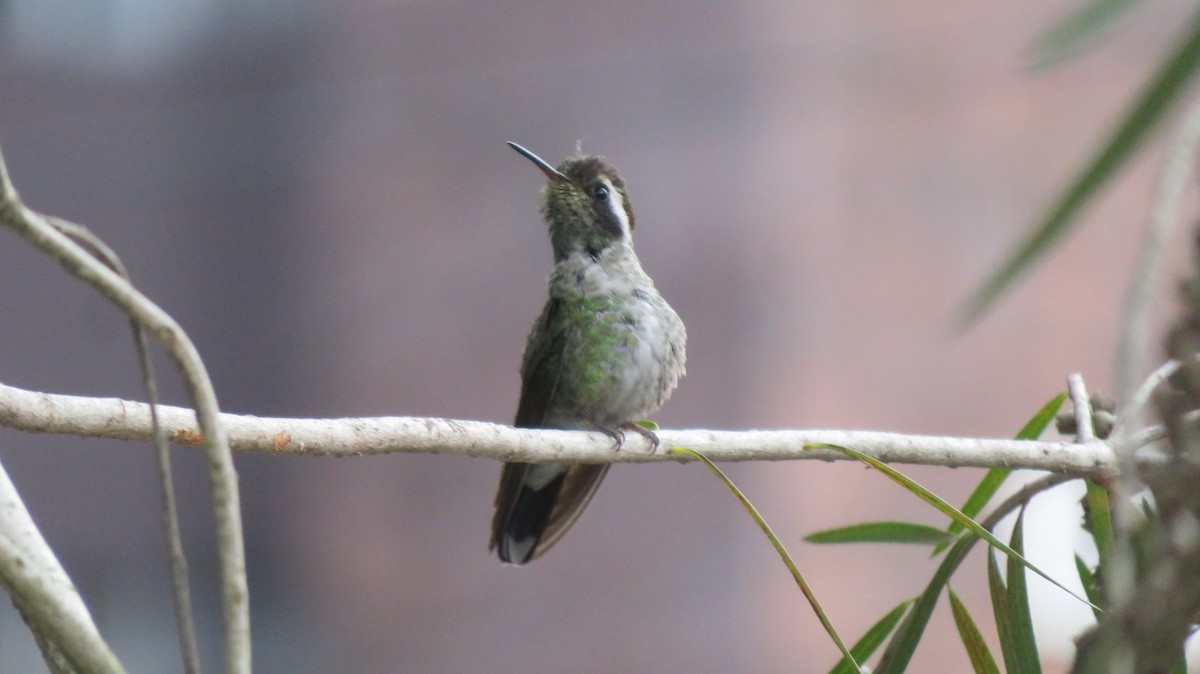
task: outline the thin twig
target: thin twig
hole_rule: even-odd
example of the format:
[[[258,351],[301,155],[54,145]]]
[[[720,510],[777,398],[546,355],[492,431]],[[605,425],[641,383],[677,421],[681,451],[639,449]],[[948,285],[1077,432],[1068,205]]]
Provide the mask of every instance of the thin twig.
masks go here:
[[[1149,356],[1151,308],[1158,294],[1165,253],[1176,223],[1180,217],[1180,205],[1196,159],[1197,149],[1200,145],[1200,103],[1191,108],[1177,135],[1168,159],[1162,171],[1150,221],[1143,238],[1141,248],[1122,309],[1117,338],[1115,377],[1118,408],[1126,407],[1146,369]]]
[[[1088,396],[1086,385],[1080,373],[1074,373],[1068,377],[1068,389],[1073,406],[1076,419],[1076,434],[1080,443],[1085,444],[1096,441],[1091,403]]]
[[[182,660],[186,674],[199,674],[201,670],[193,616],[187,560],[183,547],[170,462],[170,443],[158,420],[157,409],[159,402],[156,381],[145,332],[132,318],[130,324],[143,385],[149,407],[153,446],[155,447],[163,506],[162,519],[168,546],[168,559],[171,573],[175,612]],[[94,256],[127,281],[131,278],[119,257],[107,244],[86,227],[52,216],[44,216],[49,223],[82,245]]]
[[[1118,535],[1114,550],[1116,558],[1111,565],[1117,567],[1112,572],[1116,576],[1114,593],[1121,595],[1123,584],[1132,570],[1132,551],[1128,541],[1122,539],[1120,532],[1133,523],[1139,516],[1131,501],[1131,496],[1139,490],[1139,477],[1148,466],[1146,457],[1137,453],[1143,447],[1167,439],[1168,431],[1166,425],[1157,425],[1133,430],[1150,401],[1163,383],[1180,368],[1181,362],[1172,358],[1159,367],[1140,384],[1120,412],[1112,430],[1109,440],[1117,459],[1118,467],[1116,479],[1107,481]],[[1193,422],[1200,416],[1200,411],[1193,411],[1183,414],[1183,420]]]
[[[1167,361],[1147,377],[1136,389],[1129,399],[1118,408],[1118,417],[1114,425],[1111,437],[1116,438],[1131,431],[1138,421],[1158,387],[1179,368],[1180,363],[1173,359]]]
[[[1180,208],[1200,144],[1200,105],[1194,103],[1177,135],[1161,175],[1152,213],[1122,309],[1118,328],[1115,369],[1116,398],[1120,415],[1110,436],[1118,463],[1115,479],[1105,480],[1105,486],[1109,491],[1115,537],[1112,558],[1106,570],[1106,589],[1111,607],[1121,607],[1128,603],[1136,587],[1135,555],[1131,538],[1138,515],[1131,498],[1139,489],[1137,449],[1148,442],[1165,436],[1165,427],[1134,431],[1152,395],[1162,382],[1179,368],[1178,361],[1168,361],[1138,385],[1150,356],[1150,336],[1151,308],[1158,293],[1167,246],[1180,215]]]
[[[39,215],[22,205],[0,155],[0,222],[56,260],[68,271],[94,287],[154,336],[175,363],[195,411],[208,460],[216,527],[217,549],[221,573],[221,597],[225,642],[224,671],[230,674],[248,673],[251,668],[251,643],[244,549],[237,478],[212,384],[196,349],[186,334],[172,318],[131,285]]]
[[[186,674],[199,674],[201,670],[193,613],[189,579],[188,564],[183,546],[170,460],[170,443],[166,433],[158,419],[159,402],[156,385],[145,332],[135,325],[134,336],[142,373],[143,385],[147,395],[163,505],[162,519],[167,540],[177,626],[180,642],[182,660]]]
[[[1193,105],[1174,142],[1162,174],[1150,223],[1147,229],[1122,312],[1118,335],[1116,369],[1117,399],[1121,417],[1111,436],[1118,464],[1115,478],[1104,482],[1110,494],[1115,537],[1112,559],[1106,572],[1106,589],[1110,606],[1119,609],[1130,603],[1136,586],[1135,554],[1131,537],[1139,515],[1131,499],[1139,487],[1136,450],[1141,444],[1141,439],[1133,443],[1134,429],[1148,401],[1161,383],[1179,368],[1179,363],[1172,361],[1160,367],[1139,385],[1149,354],[1150,313],[1154,298],[1157,294],[1167,243],[1180,216],[1180,205],[1194,165],[1200,141],[1200,105]]]
[[[987,529],[992,530],[1003,518],[1022,505],[1026,503],[1034,496],[1055,486],[1079,478],[1076,476],[1061,474],[1048,474],[1026,484],[1019,490],[995,507],[984,520],[980,521],[980,525]]]
[[[170,443],[157,418],[158,396],[157,387],[145,332],[137,322],[129,319],[143,385],[148,401],[153,446],[155,447],[163,507],[162,518],[167,541],[177,627],[184,669],[187,674],[200,674],[199,653],[194,624],[187,560],[183,547],[170,462]],[[125,280],[130,281],[128,272],[117,254],[105,242],[84,226],[53,216],[44,216],[47,222],[71,238]]]

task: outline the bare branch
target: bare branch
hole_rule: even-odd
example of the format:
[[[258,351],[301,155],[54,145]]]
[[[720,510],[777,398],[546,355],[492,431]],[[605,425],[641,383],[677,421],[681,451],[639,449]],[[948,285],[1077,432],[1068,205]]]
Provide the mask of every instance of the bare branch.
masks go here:
[[[144,391],[149,404],[153,441],[155,447],[163,507],[162,519],[166,537],[177,625],[185,674],[200,674],[199,652],[194,625],[187,559],[183,548],[171,468],[169,440],[157,421],[156,411],[159,400],[155,375],[145,332],[137,322],[131,319],[130,323]],[[119,257],[106,243],[86,227],[48,215],[46,221],[83,246],[91,254],[127,281],[131,279]]]
[[[4,469],[0,465],[0,581],[8,590],[18,608],[34,630],[49,666],[55,671],[72,671],[94,673],[124,673],[124,669],[103,640],[77,590],[37,528]]]
[[[845,456],[835,451],[805,449],[806,443],[824,443],[851,447],[887,462],[955,466],[1030,468],[1082,475],[1100,474],[1115,469],[1114,454],[1105,442],[1096,441],[1085,444],[923,436],[861,431],[795,430],[762,431],[658,430],[663,447],[653,453],[640,437],[630,439],[621,451],[614,451],[612,441],[601,433],[517,428],[486,422],[413,417],[326,419],[267,418],[221,414],[231,447],[239,451],[312,456],[350,456],[399,452],[446,453],[511,461],[602,463],[619,462],[680,461],[680,457],[666,455],[669,447],[689,447],[721,461],[805,459],[844,460]],[[148,405],[132,401],[39,393],[0,384],[0,426],[33,432],[47,432],[127,440],[146,440],[151,432]],[[202,439],[191,410],[161,405],[158,417],[173,443],[196,444]]]
[[[1192,174],[1200,139],[1200,103],[1194,104],[1173,143],[1171,152],[1160,178],[1152,215],[1144,236],[1141,248],[1122,309],[1116,353],[1116,399],[1119,410],[1127,405],[1148,368],[1151,314],[1154,299],[1158,294],[1165,253],[1177,221],[1186,186]]]
[[[1096,440],[1092,415],[1092,407],[1089,399],[1085,382],[1081,374],[1075,373],[1068,377],[1068,387],[1075,414],[1077,430],[1078,441],[1085,444]]]
[[[60,263],[66,270],[94,287],[120,308],[135,322],[155,337],[174,362],[195,409],[208,459],[209,476],[212,486],[218,555],[222,577],[221,594],[225,642],[224,670],[231,674],[249,673],[251,666],[251,650],[248,593],[237,478],[226,436],[220,424],[220,414],[212,384],[196,349],[184,331],[170,316],[122,278],[47,221],[45,217],[25,207],[13,187],[0,155],[0,222]]]

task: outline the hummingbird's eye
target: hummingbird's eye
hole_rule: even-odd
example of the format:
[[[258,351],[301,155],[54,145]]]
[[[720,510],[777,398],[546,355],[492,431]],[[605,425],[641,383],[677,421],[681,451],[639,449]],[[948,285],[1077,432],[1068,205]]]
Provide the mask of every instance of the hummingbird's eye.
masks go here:
[[[609,190],[604,184],[598,184],[591,188],[591,196],[598,201],[603,201],[607,199],[609,195]]]

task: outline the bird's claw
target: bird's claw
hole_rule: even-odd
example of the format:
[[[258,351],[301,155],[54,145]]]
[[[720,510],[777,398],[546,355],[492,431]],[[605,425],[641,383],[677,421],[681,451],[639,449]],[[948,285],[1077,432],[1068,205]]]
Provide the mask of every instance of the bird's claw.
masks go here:
[[[593,425],[596,430],[604,434],[614,441],[614,451],[620,451],[624,445],[625,439],[625,430],[632,430],[646,439],[651,448],[651,453],[657,451],[660,446],[660,441],[657,435],[652,431],[634,422],[626,422],[615,428],[609,428],[595,424]]]
[[[623,446],[625,439],[625,435],[622,428],[612,429],[604,427],[599,425],[595,425],[596,430],[607,436],[614,441],[614,451],[620,451]]]
[[[660,441],[656,433],[634,422],[627,422],[620,428],[631,430],[637,433],[646,439],[651,448],[651,453],[657,451],[660,446]]]

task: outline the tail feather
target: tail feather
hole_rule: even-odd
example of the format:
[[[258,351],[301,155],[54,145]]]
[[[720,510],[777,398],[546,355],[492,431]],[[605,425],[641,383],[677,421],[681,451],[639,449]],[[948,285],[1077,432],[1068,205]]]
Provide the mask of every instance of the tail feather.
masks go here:
[[[608,464],[591,465],[521,464],[505,464],[497,497],[490,547],[497,550],[499,558],[506,563],[523,564],[543,554],[572,526],[590,500],[608,468]]]
[[[501,560],[506,563],[523,564],[531,559],[543,534],[564,480],[566,471],[562,471],[547,483],[535,489],[529,482],[523,481],[519,488],[511,510],[499,535],[496,547]]]

